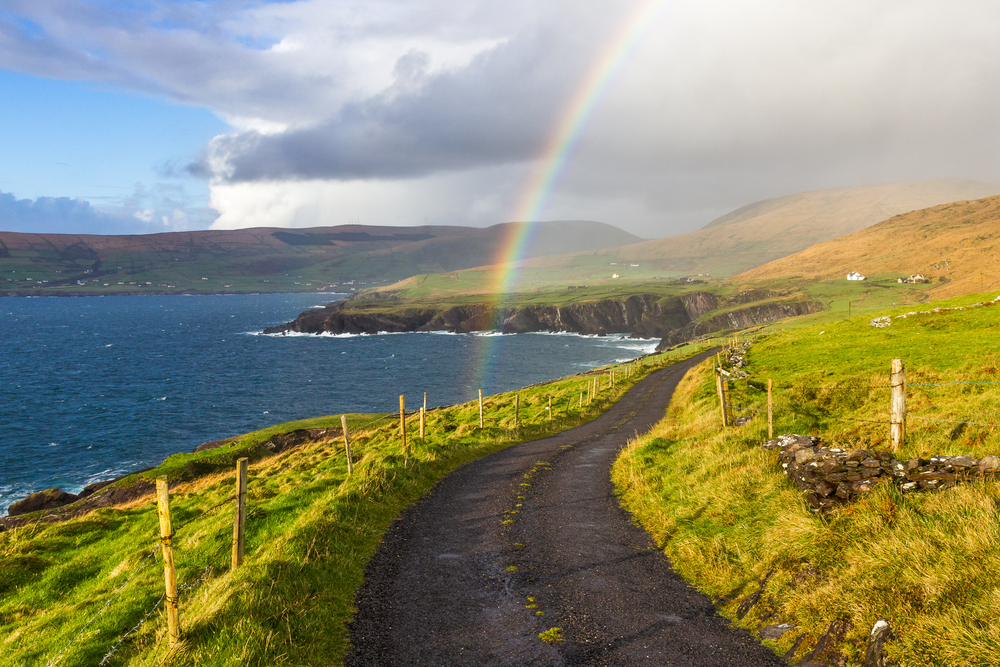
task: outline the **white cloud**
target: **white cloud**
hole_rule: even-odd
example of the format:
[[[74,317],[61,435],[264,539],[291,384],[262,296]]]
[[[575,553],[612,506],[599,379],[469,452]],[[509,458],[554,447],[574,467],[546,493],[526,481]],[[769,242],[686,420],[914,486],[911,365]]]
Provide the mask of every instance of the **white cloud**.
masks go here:
[[[43,36],[31,36],[0,17],[0,66],[43,75],[95,80],[211,108],[237,130],[209,141],[201,167],[212,179],[212,204],[220,213],[217,226],[336,224],[357,219],[380,224],[503,222],[527,184],[529,169],[596,65],[609,54],[614,34],[645,0],[612,0],[602,3],[458,0],[361,0],[264,3],[247,8],[225,4],[163,2],[108,10],[74,0],[11,0],[6,11],[41,25]],[[601,219],[648,236],[686,230],[752,200],[806,189],[944,176],[999,180],[1000,117],[1000,4],[982,0],[947,3],[929,0],[791,2],[783,0],[747,3],[734,0],[660,1],[662,12],[604,90],[543,216]]]

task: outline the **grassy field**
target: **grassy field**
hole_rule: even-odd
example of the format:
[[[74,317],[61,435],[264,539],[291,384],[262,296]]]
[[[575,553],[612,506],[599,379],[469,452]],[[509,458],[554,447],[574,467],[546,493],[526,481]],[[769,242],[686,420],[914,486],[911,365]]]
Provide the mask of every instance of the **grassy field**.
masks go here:
[[[0,665],[284,665],[337,665],[348,650],[346,625],[353,614],[353,595],[362,581],[364,567],[390,523],[406,505],[428,492],[440,478],[464,463],[513,444],[545,436],[593,420],[651,369],[698,352],[705,344],[646,358],[631,380],[603,390],[589,406],[579,400],[594,375],[608,376],[605,368],[520,390],[521,424],[513,425],[513,392],[486,397],[484,430],[478,428],[478,404],[470,403],[430,410],[425,441],[418,438],[415,417],[409,421],[409,451],[401,451],[397,415],[350,415],[355,466],[353,475],[348,476],[337,416],[284,424],[247,435],[217,450],[171,456],[157,469],[122,481],[122,485],[164,474],[169,476],[183,639],[172,651],[167,646],[162,602],[163,572],[156,551],[158,531],[156,509],[149,495],[123,507],[103,509],[63,523],[41,522],[0,533]],[[240,456],[251,456],[245,564],[229,572],[232,526],[233,463]],[[337,428],[332,438],[268,456],[260,445],[276,435],[304,428]],[[553,404],[553,419],[548,420],[548,398]]]
[[[981,456],[1000,453],[1000,354],[996,342],[1000,324],[1000,304],[972,307],[975,303],[993,303],[996,292],[940,302],[900,307],[770,333],[749,348],[750,378],[733,383],[733,403],[755,418],[744,427],[721,429],[711,362],[701,365],[685,378],[673,400],[668,418],[648,436],[632,442],[612,472],[623,502],[652,534],[684,578],[718,599],[723,613],[753,633],[763,624],[788,622],[797,629],[768,644],[783,655],[800,635],[806,635],[795,656],[799,660],[837,618],[852,624],[842,648],[849,665],[861,665],[869,631],[878,617],[889,619],[897,636],[887,649],[898,665],[992,665],[1000,663],[1000,588],[993,574],[1000,566],[997,508],[1000,504],[1000,483],[985,480],[942,491],[905,494],[885,481],[861,501],[823,516],[813,513],[780,468],[776,453],[760,449],[768,433],[764,410],[766,379],[775,381],[775,433],[814,434],[843,449],[887,449],[890,359],[904,359],[909,385],[907,439],[897,458],[942,454]],[[740,603],[759,588],[764,581],[762,598],[741,618],[736,617]],[[892,315],[891,326],[879,329],[868,325],[873,315]]]

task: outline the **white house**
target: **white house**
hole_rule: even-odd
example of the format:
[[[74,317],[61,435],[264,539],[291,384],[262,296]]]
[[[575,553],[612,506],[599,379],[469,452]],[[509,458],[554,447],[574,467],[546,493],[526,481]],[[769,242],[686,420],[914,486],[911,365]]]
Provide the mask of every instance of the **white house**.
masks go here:
[[[846,277],[847,280],[854,280],[859,281],[867,279],[865,276],[860,274],[856,272],[849,272]]]

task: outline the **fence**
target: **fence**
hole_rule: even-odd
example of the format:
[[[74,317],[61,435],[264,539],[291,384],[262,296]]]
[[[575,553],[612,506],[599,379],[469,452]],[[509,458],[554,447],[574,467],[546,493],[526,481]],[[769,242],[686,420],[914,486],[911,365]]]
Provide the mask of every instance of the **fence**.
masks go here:
[[[249,460],[244,457],[236,461],[233,491],[225,500],[179,522],[171,515],[170,488],[166,476],[156,478],[156,500],[159,528],[158,543],[139,560],[123,583],[112,591],[100,607],[47,663],[47,667],[53,667],[79,639],[153,565],[159,563],[163,569],[163,592],[147,608],[138,610],[139,620],[111,642],[110,647],[99,664],[107,665],[126,640],[137,634],[161,609],[165,607],[168,645],[173,646],[184,637],[181,594],[190,593],[210,578],[213,572],[228,569],[234,571],[244,564],[246,524],[267,511],[271,504],[307,485],[300,485],[248,512],[248,491],[282,475],[296,464],[291,462],[265,476],[250,477]],[[534,424],[548,429],[560,412],[569,417],[575,410],[582,412],[613,388],[627,388],[627,382],[638,377],[642,368],[660,365],[656,359],[641,358],[605,371],[593,371],[572,376],[564,390],[543,395],[541,403],[536,399]],[[399,449],[406,457],[415,444],[408,436],[408,424],[418,421],[419,440],[424,441],[429,429],[428,417],[437,411],[457,406],[427,409],[425,392],[422,405],[416,411],[407,413],[403,394],[399,398],[399,413],[384,415],[349,429],[346,415],[340,416],[347,476],[354,475],[359,433],[370,442],[379,433],[392,439],[391,422],[398,420]],[[233,507],[231,544],[214,552],[207,560],[196,565],[178,559],[176,539],[191,524],[215,514],[227,506]],[[490,418],[500,427],[509,419],[517,430],[526,424],[520,392],[514,392],[508,401],[486,396],[478,390],[478,428],[490,428]],[[178,580],[177,572],[181,562],[189,570],[196,567],[196,574],[183,583]],[[332,468],[325,473],[314,476],[309,482],[309,486],[338,471]],[[229,530],[228,520],[224,525],[209,530],[217,534]]]
[[[887,427],[886,434],[892,451],[897,451],[906,442],[908,420],[914,419],[932,423],[949,424],[952,428],[968,425],[996,428],[1000,423],[984,421],[945,419],[914,413],[907,403],[911,388],[920,387],[924,388],[958,386],[1000,386],[1000,382],[988,381],[908,382],[905,364],[902,359],[893,359],[884,382],[874,381],[869,378],[856,378],[852,384],[821,385],[812,388],[816,390],[836,389],[857,392],[886,391],[884,419],[866,419],[847,416],[842,419],[861,424],[877,424]],[[716,389],[720,407],[722,427],[740,426],[750,418],[735,418],[734,413],[738,411],[767,415],[768,439],[774,438],[774,417],[776,413],[813,417],[817,410],[801,403],[785,402],[777,405],[774,400],[774,383],[771,378],[766,379],[766,384],[751,381],[747,378],[732,379],[722,367],[721,354],[715,366]],[[731,387],[742,380],[747,394],[754,391],[767,395],[765,402],[756,406],[733,404]]]

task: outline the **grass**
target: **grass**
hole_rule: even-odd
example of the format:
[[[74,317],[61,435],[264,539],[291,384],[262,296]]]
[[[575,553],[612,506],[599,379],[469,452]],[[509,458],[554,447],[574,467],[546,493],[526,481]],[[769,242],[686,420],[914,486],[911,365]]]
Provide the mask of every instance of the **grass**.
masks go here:
[[[157,513],[149,495],[126,506],[97,510],[83,517],[59,523],[40,522],[0,533],[0,665],[97,664],[125,637],[106,665],[337,665],[348,650],[347,622],[352,618],[354,593],[362,582],[364,567],[388,526],[404,507],[429,491],[437,481],[462,464],[516,443],[539,438],[593,420],[652,368],[697,353],[704,344],[647,359],[630,381],[620,381],[613,390],[605,388],[590,406],[579,407],[579,397],[595,373],[606,377],[607,368],[520,390],[520,427],[513,427],[513,393],[486,397],[485,429],[478,429],[478,404],[474,402],[428,411],[426,441],[419,440],[415,421],[408,427],[410,450],[401,452],[396,415],[350,415],[354,474],[348,477],[339,431],[330,440],[306,444],[277,455],[266,455],[260,444],[275,436],[298,429],[339,426],[339,416],[284,424],[247,435],[214,451],[170,456],[159,469],[142,474],[149,479],[165,473],[171,478],[171,504],[183,640],[171,650],[166,644],[163,606],[156,607],[164,586],[160,562],[150,555],[158,542]],[[232,464],[241,455],[251,455],[245,562],[236,572],[229,571],[231,540],[231,498],[235,476]],[[549,420],[546,408],[551,395],[556,418]]]
[[[869,632],[878,616],[890,620],[897,637],[886,649],[898,665],[990,665],[1000,663],[1000,587],[991,573],[1000,568],[998,514],[1000,483],[983,480],[943,491],[905,494],[885,481],[859,502],[822,516],[811,511],[794,485],[783,476],[776,454],[759,447],[767,437],[766,418],[760,413],[744,427],[721,430],[711,363],[691,371],[678,387],[667,418],[649,435],[632,442],[614,466],[613,477],[624,504],[636,515],[686,579],[718,600],[723,613],[751,632],[768,623],[793,622],[797,630],[767,644],[783,655],[801,633],[807,635],[795,658],[801,658],[835,619],[846,618],[852,623],[842,649],[849,665],[861,665]],[[844,448],[888,448],[888,371],[891,358],[903,358],[908,368],[908,437],[898,457],[969,454],[975,457],[1000,453],[998,428],[921,420],[917,417],[1000,425],[1000,363],[995,343],[1000,320],[1000,305],[966,308],[995,298],[996,293],[885,311],[894,317],[911,311],[965,307],[895,319],[885,330],[868,326],[871,315],[772,333],[749,349],[751,379],[734,382],[733,403],[760,410],[765,406],[763,387],[768,377],[775,381],[775,433],[811,433]],[[763,583],[762,599],[741,618],[736,617],[739,605]],[[989,384],[930,384],[950,382]]]

